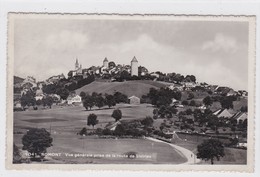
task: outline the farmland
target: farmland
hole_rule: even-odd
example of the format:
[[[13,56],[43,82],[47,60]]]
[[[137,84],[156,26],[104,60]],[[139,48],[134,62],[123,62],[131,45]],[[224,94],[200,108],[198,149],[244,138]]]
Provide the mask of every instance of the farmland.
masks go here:
[[[76,106],[74,107],[69,107],[57,108],[45,110],[18,112],[14,112],[14,141],[18,147],[22,147],[21,139],[23,135],[28,129],[33,127],[44,128],[51,132],[51,136],[53,137],[53,146],[48,149],[48,153],[62,153],[62,156],[56,157],[46,157],[46,163],[147,163],[151,164],[158,163],[165,163],[176,164],[183,163],[187,160],[169,145],[158,142],[154,142],[140,138],[141,139],[102,139],[95,136],[88,136],[84,137],[77,135],[77,132],[84,127],[91,130],[93,128],[86,125],[86,117],[91,113],[95,113],[98,117],[99,122],[94,128],[103,127],[109,122],[115,122],[111,115],[113,109],[95,109],[91,111],[86,111],[82,106]],[[122,120],[142,119],[147,115],[151,115],[153,108],[149,105],[144,104],[137,106],[120,104],[115,107],[122,109],[123,115]],[[91,157],[77,158],[69,156],[65,156],[66,153],[73,154],[88,154],[93,156]],[[129,153],[134,153],[140,158],[131,159],[124,156]],[[110,156],[114,155],[113,158]]]

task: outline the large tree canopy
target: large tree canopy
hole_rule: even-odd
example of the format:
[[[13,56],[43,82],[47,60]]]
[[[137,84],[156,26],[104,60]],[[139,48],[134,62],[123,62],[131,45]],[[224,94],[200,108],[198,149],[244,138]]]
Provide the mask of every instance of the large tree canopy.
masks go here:
[[[53,138],[51,138],[50,133],[43,128],[39,129],[40,128],[31,128],[22,138],[23,150],[26,150],[34,157],[38,155],[38,156],[43,157],[44,155],[42,154],[47,152],[47,148],[52,146]]]
[[[224,151],[224,147],[223,143],[218,140],[214,139],[208,139],[201,144],[197,146],[197,150],[198,152],[196,157],[206,161],[210,160],[212,165],[214,164],[214,159],[220,160],[220,157],[224,157],[225,155]]]

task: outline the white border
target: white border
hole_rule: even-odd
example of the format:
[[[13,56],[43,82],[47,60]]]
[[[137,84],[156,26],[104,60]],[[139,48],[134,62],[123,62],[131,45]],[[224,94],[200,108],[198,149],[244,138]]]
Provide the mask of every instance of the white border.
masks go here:
[[[47,172],[42,171],[37,173],[33,172],[24,172],[6,171],[4,163],[5,151],[5,107],[6,109],[5,101],[6,73],[5,67],[6,63],[6,52],[7,12],[22,12],[20,11],[29,12],[55,12],[78,13],[130,13],[134,14],[139,13],[164,14],[179,14],[222,15],[220,14],[229,15],[257,15],[257,29],[259,29],[260,19],[259,21],[260,10],[258,1],[213,1],[215,2],[203,1],[198,2],[192,1],[154,1],[141,1],[138,3],[131,0],[122,2],[114,1],[107,2],[101,1],[96,2],[92,1],[83,2],[82,0],[73,0],[51,0],[53,1],[45,0],[40,0],[36,1],[30,0],[17,1],[13,0],[6,1],[0,0],[0,18],[1,16],[0,30],[1,34],[0,47],[0,71],[1,83],[0,87],[1,91],[0,106],[1,117],[0,122],[1,129],[0,130],[0,146],[1,144],[0,155],[1,159],[0,164],[0,175],[21,176],[21,174],[28,176],[41,176]],[[256,92],[256,115],[255,126],[256,130],[255,132],[256,136],[255,149],[259,149],[259,95],[259,57],[257,54],[256,63],[256,83],[257,87]],[[130,173],[122,172],[94,172],[88,175],[94,176],[97,175],[111,176],[115,174],[120,175],[129,175]],[[254,176],[259,176],[259,153],[260,152],[256,151],[255,162],[255,171]],[[172,175],[174,174],[154,172],[149,174],[142,174],[145,172],[131,173],[132,175],[147,175],[151,176],[166,175]],[[86,172],[66,172],[69,176],[74,175],[72,176],[86,175]],[[48,172],[51,176],[64,175],[66,176],[64,172],[53,171],[52,172]],[[193,173],[200,176],[219,175],[218,173],[211,172],[213,173]],[[237,176],[244,176],[247,174],[231,173],[224,173],[220,175]],[[257,30],[257,47],[256,51],[259,51],[259,30]],[[177,176],[183,176],[189,174],[185,172],[186,173],[178,173]]]

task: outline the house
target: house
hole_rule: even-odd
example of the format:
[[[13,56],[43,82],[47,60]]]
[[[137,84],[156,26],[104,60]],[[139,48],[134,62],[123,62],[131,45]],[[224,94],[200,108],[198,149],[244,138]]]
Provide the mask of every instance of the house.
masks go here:
[[[237,147],[247,148],[247,142],[245,141],[241,141],[243,142],[239,142],[237,145]]]
[[[114,123],[105,127],[106,128],[110,130],[114,131],[119,124],[122,124],[120,123],[122,122],[118,121]]]
[[[227,94],[231,89],[228,87],[226,87],[220,86],[216,88],[215,91],[216,94],[227,95]]]
[[[132,104],[140,104],[140,98],[137,97],[133,95],[134,96],[129,97],[128,100],[129,98],[129,103]]]
[[[36,80],[35,78],[31,76],[27,76],[21,84],[23,88],[24,87],[28,88],[29,86],[29,88],[33,87],[37,87]]]
[[[231,118],[233,115],[226,109],[218,109],[217,111],[213,112],[213,115],[215,115],[219,118],[222,117]]]
[[[248,96],[248,92],[244,90],[239,90],[238,93],[239,96],[246,97]]]
[[[174,90],[183,91],[183,86],[181,86],[183,85],[173,84],[167,87],[171,90]]]
[[[35,96],[35,100],[38,101],[38,100],[42,100],[45,96],[44,94],[39,94]]]
[[[239,112],[236,113],[231,117],[237,120],[237,123],[241,122],[242,120],[242,122],[248,118],[248,117],[247,113],[239,111]]]
[[[204,110],[208,108],[204,105],[203,105],[198,108],[202,110]]]
[[[69,105],[70,105],[74,103],[81,103],[81,97],[79,95],[71,96],[73,95],[69,96],[68,95],[67,102]]]
[[[237,95],[237,92],[236,92],[232,89],[231,88],[227,94],[227,96],[233,96]]]
[[[160,75],[157,73],[153,72],[149,74],[154,77],[159,78]]]
[[[52,76],[45,81],[48,83],[55,83],[59,81],[60,80],[65,78],[64,74],[59,74],[61,75]]]
[[[193,88],[197,86],[198,85],[194,82],[183,82],[181,83],[185,88],[187,90],[191,90],[191,88]]]
[[[172,104],[176,104],[180,102],[174,98],[170,99],[172,100]]]

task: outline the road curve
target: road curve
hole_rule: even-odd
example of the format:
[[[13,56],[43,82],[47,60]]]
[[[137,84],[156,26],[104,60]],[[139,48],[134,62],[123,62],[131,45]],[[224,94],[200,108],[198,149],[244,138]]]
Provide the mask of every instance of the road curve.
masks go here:
[[[178,164],[181,165],[186,165],[195,164],[200,162],[200,159],[197,159],[195,154],[191,151],[182,147],[169,143],[168,143],[164,141],[149,137],[146,137],[146,139],[156,142],[159,142],[167,144],[174,148],[176,150],[177,150],[178,153],[183,156],[188,160],[184,163]]]

